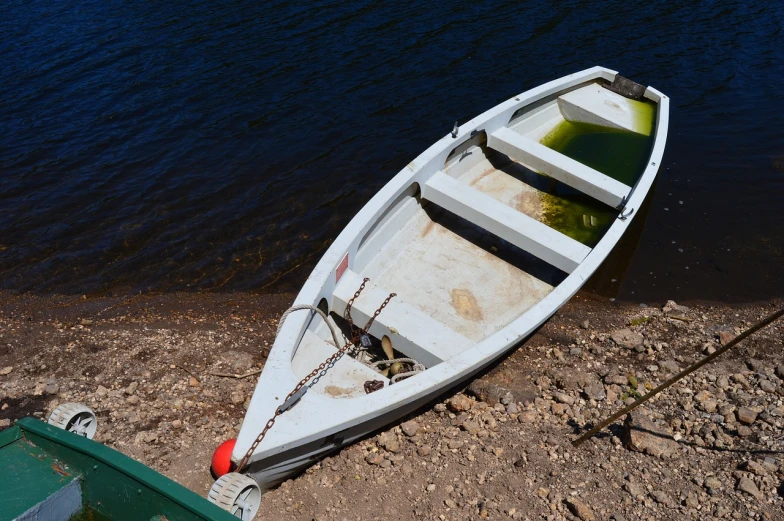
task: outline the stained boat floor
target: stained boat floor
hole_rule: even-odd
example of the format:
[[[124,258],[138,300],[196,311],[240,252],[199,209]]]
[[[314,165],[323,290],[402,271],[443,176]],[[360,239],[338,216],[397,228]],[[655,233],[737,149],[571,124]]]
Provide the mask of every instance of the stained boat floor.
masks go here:
[[[417,209],[416,213],[377,255],[374,269],[369,269],[374,284],[397,294],[401,300],[416,307],[434,319],[474,341],[480,341],[505,326],[543,298],[554,288],[558,270],[541,264],[534,258],[499,239],[483,232],[467,222],[431,204]]]

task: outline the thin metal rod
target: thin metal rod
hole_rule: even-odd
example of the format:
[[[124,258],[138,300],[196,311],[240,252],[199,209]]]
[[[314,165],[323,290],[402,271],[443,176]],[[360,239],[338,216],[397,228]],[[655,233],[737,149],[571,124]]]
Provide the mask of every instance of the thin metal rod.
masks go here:
[[[707,364],[733,347],[737,344],[773,322],[784,314],[784,307],[780,310],[775,312],[764,319],[758,322],[712,354],[699,361],[670,378],[630,405],[613,414],[577,439],[572,442],[573,447],[578,447],[597,433],[621,417],[652,398],[662,391],[687,375]]]

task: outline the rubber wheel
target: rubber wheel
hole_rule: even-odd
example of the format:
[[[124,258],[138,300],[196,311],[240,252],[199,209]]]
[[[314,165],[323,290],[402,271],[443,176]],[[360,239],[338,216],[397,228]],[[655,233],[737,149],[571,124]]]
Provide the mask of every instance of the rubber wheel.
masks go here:
[[[87,438],[92,440],[97,430],[97,417],[93,410],[88,407],[78,403],[69,403],[60,404],[51,414],[48,419],[48,424]]]
[[[225,510],[229,511],[234,516],[245,521],[251,521],[259,509],[262,493],[260,488],[255,480],[243,474],[233,472],[221,476],[213,485],[208,494],[208,500]]]

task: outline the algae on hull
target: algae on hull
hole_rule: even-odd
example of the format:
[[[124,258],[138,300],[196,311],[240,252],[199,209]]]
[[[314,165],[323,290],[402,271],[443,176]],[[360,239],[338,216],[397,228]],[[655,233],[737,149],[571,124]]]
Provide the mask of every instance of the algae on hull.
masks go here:
[[[577,123],[563,120],[541,139],[540,143],[629,186],[634,186],[647,165],[653,142],[653,137],[622,130],[584,123]],[[617,215],[617,210],[559,182],[553,192],[540,192],[540,200],[543,210],[543,223],[590,247],[595,246],[610,226]],[[656,105],[644,103],[653,114]],[[650,124],[654,123],[651,115]]]

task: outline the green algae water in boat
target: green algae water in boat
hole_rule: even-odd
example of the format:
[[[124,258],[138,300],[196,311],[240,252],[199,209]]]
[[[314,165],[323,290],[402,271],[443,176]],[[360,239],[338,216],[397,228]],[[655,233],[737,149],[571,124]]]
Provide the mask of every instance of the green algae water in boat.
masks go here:
[[[472,376],[515,347],[573,296],[610,253],[637,213],[657,174],[668,131],[669,98],[655,89],[629,82],[610,69],[596,67],[550,82],[515,96],[453,130],[408,164],[363,207],[331,245],[300,290],[294,304],[312,310],[293,313],[282,324],[254,392],[231,457],[243,476],[251,476],[263,488],[282,481],[332,452],[404,416]],[[379,345],[386,336],[396,357],[411,361],[407,378],[391,375],[381,363],[392,363]],[[346,340],[331,332],[339,331],[358,343],[341,353]],[[312,372],[331,356],[337,356],[315,377]],[[261,439],[259,435],[277,411],[281,413]],[[367,331],[352,331],[349,323],[368,324]],[[227,493],[219,480],[212,493]],[[375,311],[394,293],[380,314]]]
[[[3,474],[0,484],[0,521],[74,521],[78,520],[147,521],[226,521],[237,520],[230,513],[147,467],[112,449],[76,433],[80,428],[72,428],[78,422],[69,422],[68,430],[50,425],[33,418],[23,418],[10,428],[0,432],[0,464]]]

